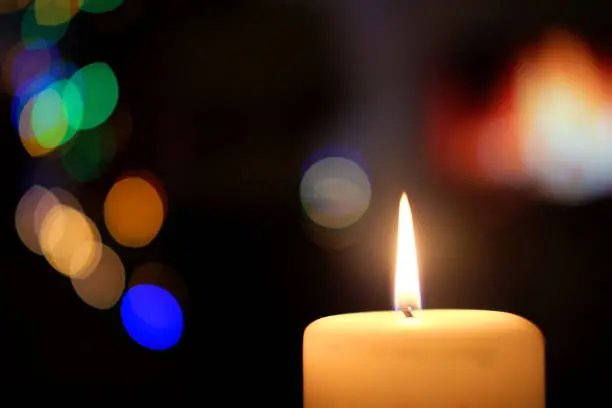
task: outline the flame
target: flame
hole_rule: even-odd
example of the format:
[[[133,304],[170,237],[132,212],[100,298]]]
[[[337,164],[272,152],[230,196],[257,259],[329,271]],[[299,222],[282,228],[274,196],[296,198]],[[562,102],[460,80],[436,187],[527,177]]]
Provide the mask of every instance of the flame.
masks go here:
[[[409,307],[413,309],[421,309],[421,299],[417,256],[415,238],[412,215],[409,203],[405,192],[400,199],[399,208],[398,234],[395,276],[395,306],[396,310],[405,309]]]

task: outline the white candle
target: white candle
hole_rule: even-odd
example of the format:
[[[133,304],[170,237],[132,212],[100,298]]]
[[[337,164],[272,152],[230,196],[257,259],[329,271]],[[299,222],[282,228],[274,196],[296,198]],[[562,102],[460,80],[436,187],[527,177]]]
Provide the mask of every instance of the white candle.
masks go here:
[[[509,313],[479,310],[420,310],[420,291],[418,281],[418,271],[412,219],[405,194],[400,203],[395,293],[396,307],[408,313],[408,307],[415,309],[410,317],[399,311],[367,312],[325,317],[310,324],[305,331],[303,344],[304,408],[545,408],[545,372],[544,339],[537,327],[523,318]]]

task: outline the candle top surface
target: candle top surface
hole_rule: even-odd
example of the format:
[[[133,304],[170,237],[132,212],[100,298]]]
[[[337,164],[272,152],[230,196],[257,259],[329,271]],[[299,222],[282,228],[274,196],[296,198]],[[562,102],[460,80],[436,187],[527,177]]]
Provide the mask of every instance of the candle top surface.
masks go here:
[[[406,317],[401,311],[380,311],[344,314],[324,317],[315,321],[310,325],[316,330],[323,330],[349,332],[402,332],[429,331],[470,332],[474,331],[487,332],[511,331],[519,329],[540,331],[535,325],[522,317],[510,313],[495,311],[477,310],[443,309],[429,309],[413,311],[413,317]]]

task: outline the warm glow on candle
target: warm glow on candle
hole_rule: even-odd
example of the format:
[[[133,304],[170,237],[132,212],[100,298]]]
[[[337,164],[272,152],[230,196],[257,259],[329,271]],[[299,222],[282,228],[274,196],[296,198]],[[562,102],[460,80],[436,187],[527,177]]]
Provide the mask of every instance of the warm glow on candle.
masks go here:
[[[398,233],[396,262],[395,273],[395,308],[400,311],[409,307],[414,310],[421,309],[421,299],[417,256],[415,238],[412,215],[409,203],[405,192],[400,199],[399,210]]]

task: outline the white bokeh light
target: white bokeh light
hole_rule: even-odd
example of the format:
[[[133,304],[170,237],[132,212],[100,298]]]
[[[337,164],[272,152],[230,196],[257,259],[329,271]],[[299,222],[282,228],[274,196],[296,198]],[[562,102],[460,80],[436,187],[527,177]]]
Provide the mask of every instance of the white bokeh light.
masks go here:
[[[359,220],[368,208],[371,196],[371,190],[369,178],[362,168],[354,162],[346,158],[340,157],[327,157],[317,162],[310,167],[303,176],[300,188],[300,196],[303,207],[309,218],[315,223],[323,227],[334,229],[341,229],[351,226]]]

